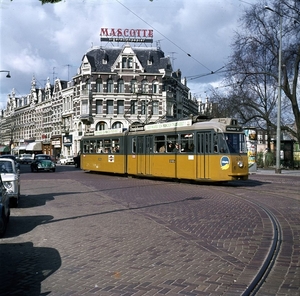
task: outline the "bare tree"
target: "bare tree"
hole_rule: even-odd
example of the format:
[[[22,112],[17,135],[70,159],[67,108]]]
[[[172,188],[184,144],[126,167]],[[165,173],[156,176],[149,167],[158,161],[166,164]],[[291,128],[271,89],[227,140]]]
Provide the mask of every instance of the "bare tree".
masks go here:
[[[300,39],[300,0],[272,0],[268,2],[273,12],[265,9],[266,2],[261,2],[248,8],[240,20],[241,28],[235,35],[232,45],[233,53],[229,60],[226,77],[224,84],[229,85],[223,93],[222,98],[226,97],[232,113],[245,123],[258,126],[267,130],[276,129],[277,99],[279,49],[280,39],[280,17],[282,21],[282,62],[281,67],[282,79],[280,83],[283,94],[282,107],[282,116],[281,129],[287,131],[300,142],[300,128],[299,91]],[[213,97],[221,96],[219,90]]]

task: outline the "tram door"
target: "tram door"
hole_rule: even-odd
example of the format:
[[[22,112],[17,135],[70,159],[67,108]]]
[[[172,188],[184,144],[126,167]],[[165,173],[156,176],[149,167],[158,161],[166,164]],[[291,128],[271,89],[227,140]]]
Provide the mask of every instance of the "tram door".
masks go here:
[[[137,149],[136,153],[137,161],[137,173],[140,174],[145,174],[145,164],[144,141],[144,137],[142,136],[138,136],[137,139]]]
[[[206,179],[210,178],[210,168],[209,157],[212,152],[212,136],[211,132],[201,132],[197,134],[198,147],[197,168],[197,178],[202,179]]]
[[[151,157],[153,150],[153,137],[151,136],[146,136],[145,141],[146,141],[145,146],[145,173],[146,175],[150,175],[151,173]]]

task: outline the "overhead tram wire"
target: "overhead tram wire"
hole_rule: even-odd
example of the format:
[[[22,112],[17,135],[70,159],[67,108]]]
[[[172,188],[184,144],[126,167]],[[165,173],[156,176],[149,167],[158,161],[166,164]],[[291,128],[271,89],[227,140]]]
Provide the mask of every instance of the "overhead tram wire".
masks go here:
[[[227,72],[227,70],[219,71],[221,70],[226,67],[224,66],[215,71],[212,71],[209,73],[202,74],[189,76],[185,77],[189,80],[192,80],[207,76],[215,74],[223,73]]]
[[[171,40],[166,36],[151,25],[134,12],[126,6],[119,1],[120,0],[114,0],[117,2],[130,12],[133,14],[142,21],[150,27],[157,32],[171,43],[183,52],[189,57],[191,58],[212,73],[213,71],[207,67],[202,63],[195,58],[189,53],[187,52],[182,48]]]

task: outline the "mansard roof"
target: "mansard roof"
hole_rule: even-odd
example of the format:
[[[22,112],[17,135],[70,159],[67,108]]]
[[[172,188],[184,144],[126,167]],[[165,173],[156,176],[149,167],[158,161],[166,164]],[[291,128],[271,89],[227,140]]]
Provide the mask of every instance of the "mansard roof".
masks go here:
[[[145,72],[150,73],[158,73],[160,69],[166,69],[170,70],[172,68],[171,65],[170,57],[165,57],[164,53],[161,49],[153,48],[132,48],[132,50],[137,57],[143,68]],[[111,68],[120,54],[122,54],[123,48],[94,48],[89,51],[85,54],[92,68],[92,72],[111,72]],[[102,63],[105,59],[106,63]],[[151,60],[151,63],[147,62]]]

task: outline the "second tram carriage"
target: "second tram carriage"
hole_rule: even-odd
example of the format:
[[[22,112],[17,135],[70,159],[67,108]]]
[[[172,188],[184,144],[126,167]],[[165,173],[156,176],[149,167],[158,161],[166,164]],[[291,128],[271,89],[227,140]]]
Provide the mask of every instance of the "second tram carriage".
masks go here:
[[[191,119],[187,120],[144,125],[145,126],[131,126],[129,131],[123,131],[118,129],[95,131],[93,136],[84,136],[81,141],[81,170],[103,172],[138,176],[183,179],[198,181],[213,182],[239,180],[248,180],[248,163],[244,132],[241,126],[237,125],[237,120],[229,118],[215,118],[210,120],[193,123]]]

